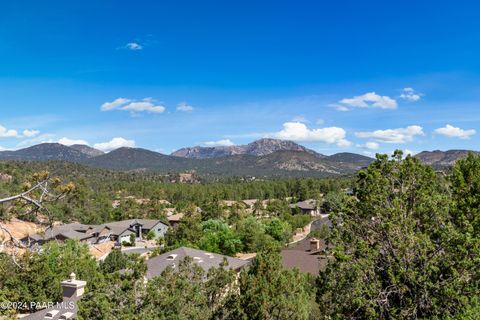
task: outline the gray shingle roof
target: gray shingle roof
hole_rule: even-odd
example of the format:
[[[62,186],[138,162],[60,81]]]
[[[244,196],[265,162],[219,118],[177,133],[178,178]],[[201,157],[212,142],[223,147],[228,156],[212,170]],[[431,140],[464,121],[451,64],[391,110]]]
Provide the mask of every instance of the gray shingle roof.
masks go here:
[[[291,208],[295,208],[297,207],[304,210],[313,210],[317,209],[317,201],[313,199],[310,199],[306,200],[293,204],[290,205]]]
[[[219,267],[225,257],[227,261],[229,269],[237,270],[249,264],[249,261],[242,260],[240,259],[200,250],[186,247],[180,247],[180,248],[173,250],[153,258],[147,260],[147,278],[150,279],[161,274],[168,266],[172,266],[178,267],[179,263],[187,256],[192,258],[194,263],[195,263],[199,266],[206,272],[213,267]]]
[[[69,312],[75,315],[73,318],[75,319],[78,311],[78,308],[75,300],[66,301],[55,303],[53,307],[48,308],[40,310],[34,313],[28,315],[22,318],[26,320],[36,320],[51,319],[58,320],[64,314]],[[54,310],[59,311],[52,317],[46,318],[47,313],[54,311]]]

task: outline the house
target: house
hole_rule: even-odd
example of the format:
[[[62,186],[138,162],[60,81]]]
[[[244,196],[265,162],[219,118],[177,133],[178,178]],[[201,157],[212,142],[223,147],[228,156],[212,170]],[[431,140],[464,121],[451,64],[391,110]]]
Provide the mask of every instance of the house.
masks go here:
[[[174,214],[167,217],[168,220],[171,225],[174,226],[178,225],[182,219],[183,219],[184,215],[183,213],[176,213],[178,214]]]
[[[69,279],[62,282],[61,283],[63,294],[62,293],[63,298],[61,302],[54,303],[50,302],[41,304],[40,307],[46,306],[44,308],[28,315],[22,317],[22,319],[29,320],[36,320],[51,319],[55,320],[72,319],[76,319],[78,310],[77,301],[81,299],[86,285],[86,281],[78,280],[76,279],[76,275],[72,273]]]
[[[167,267],[177,268],[180,262],[184,260],[186,257],[190,257],[194,263],[201,267],[206,272],[213,267],[219,267],[225,258],[228,264],[227,268],[232,270],[239,271],[251,263],[245,260],[208,252],[201,250],[185,247],[181,247],[150,259],[146,261],[147,267],[147,279],[150,279],[161,274]]]
[[[69,239],[91,244],[98,244],[110,240],[115,241],[119,244],[130,241],[131,234],[134,234],[136,239],[141,239],[147,235],[150,231],[154,232],[156,238],[164,237],[168,229],[168,225],[159,220],[149,219],[132,219],[120,221],[112,222],[100,225],[86,225],[78,223],[73,223],[50,227],[45,231],[44,235],[36,234],[29,235],[21,239],[24,244],[29,247],[36,245],[41,245],[46,242],[53,240],[57,240],[64,241]]]
[[[297,269],[301,272],[308,273],[314,276],[319,274],[320,270],[324,269],[328,261],[325,257],[321,256],[326,246],[324,241],[316,238],[310,238],[300,242],[295,246],[291,248],[286,248],[281,251],[282,264],[285,269]]]
[[[308,214],[312,216],[319,216],[321,215],[321,211],[316,199],[309,199],[307,200],[302,201],[292,204],[290,204],[289,207],[294,210],[299,210],[304,214]]]

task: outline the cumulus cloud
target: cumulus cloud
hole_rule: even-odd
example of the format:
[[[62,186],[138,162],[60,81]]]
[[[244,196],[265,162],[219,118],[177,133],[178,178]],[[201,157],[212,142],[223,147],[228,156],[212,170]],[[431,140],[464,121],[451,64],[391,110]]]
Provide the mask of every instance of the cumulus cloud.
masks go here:
[[[142,50],[143,48],[144,47],[140,44],[136,42],[128,42],[123,48],[134,51]]]
[[[123,110],[126,110],[134,112],[141,112],[145,111],[153,113],[162,113],[165,111],[165,107],[161,105],[156,105],[151,101],[142,101],[138,102],[132,102],[120,108]]]
[[[467,139],[471,136],[475,134],[476,134],[476,130],[472,129],[465,130],[457,127],[455,127],[449,124],[448,124],[444,127],[435,129],[433,133],[441,135],[448,137],[453,137],[463,139]]]
[[[134,113],[144,112],[144,111],[152,113],[162,113],[165,111],[165,107],[156,103],[154,99],[149,97],[143,99],[140,101],[134,101],[130,99],[124,98],[118,98],[111,102],[106,102],[101,105],[101,111],[108,111],[116,109],[130,111]]]
[[[111,140],[107,142],[99,143],[94,144],[94,148],[107,152],[121,147],[135,147],[135,141],[133,140],[128,140],[121,137],[116,137]]]
[[[401,93],[400,98],[405,100],[414,102],[415,101],[419,101],[421,98],[422,94],[418,93],[412,88],[403,88]]]
[[[350,108],[369,108],[392,109],[397,109],[397,101],[387,96],[383,96],[379,95],[374,92],[369,92],[359,96],[355,96],[351,98],[345,98],[339,101],[338,104],[332,105],[339,111],[347,111],[352,109]]]
[[[219,146],[232,146],[236,144],[229,139],[221,139],[223,140],[213,141],[209,141],[202,143],[206,146],[212,146],[210,147]]]
[[[176,108],[177,111],[188,112],[190,112],[194,110],[194,107],[190,105],[186,102],[182,102],[178,104]]]
[[[40,132],[39,130],[29,130],[27,129],[23,131],[23,136],[29,138],[37,136]]]
[[[101,105],[101,111],[106,111],[116,109],[132,100],[125,98],[118,98],[111,102],[106,102]]]
[[[323,142],[331,144],[335,143],[336,144],[341,147],[351,146],[351,141],[346,140],[346,132],[343,128],[335,127],[329,127],[314,129],[309,129],[304,123],[298,122],[287,122],[283,124],[283,130],[267,135],[275,138],[300,142]]]
[[[356,132],[355,135],[360,138],[366,138],[371,139],[377,142],[388,143],[403,143],[407,142],[412,141],[415,136],[420,135],[424,135],[423,128],[417,125],[413,125],[405,128],[401,128],[381,130],[361,132]]]
[[[370,141],[363,144],[356,145],[359,147],[372,150],[376,150],[379,149],[380,146],[379,143],[371,141]]]
[[[0,125],[0,138],[17,137],[18,137],[18,133],[17,131],[12,129],[8,129]]]
[[[77,144],[84,145],[88,145],[90,144],[86,141],[81,139],[70,139],[66,137],[64,137],[60,139],[59,138],[58,143],[68,146],[69,146]]]

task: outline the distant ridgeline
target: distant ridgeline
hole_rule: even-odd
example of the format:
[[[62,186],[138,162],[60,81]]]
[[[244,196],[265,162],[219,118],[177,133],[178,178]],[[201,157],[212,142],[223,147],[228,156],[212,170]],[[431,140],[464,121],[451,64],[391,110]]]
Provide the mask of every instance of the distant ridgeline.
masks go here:
[[[129,148],[123,147],[106,153],[84,145],[77,145],[67,146],[56,143],[45,143],[14,151],[0,151],[0,160],[46,161],[51,160],[57,160],[77,163],[97,168],[126,171],[149,171],[163,173],[195,172],[200,175],[220,176],[257,177],[335,177],[353,174],[359,169],[367,166],[374,160],[368,157],[351,153],[338,153],[331,156],[322,155],[293,142],[273,139],[261,139],[247,145],[227,147],[197,147],[180,149],[170,155],[166,155],[140,148]]]
[[[323,155],[293,142],[273,139],[261,139],[246,145],[219,147],[203,147],[199,146],[180,149],[168,155],[140,148],[129,148],[123,147],[106,153],[85,145],[77,145],[67,146],[56,143],[45,143],[14,151],[0,151],[0,160],[14,160],[37,161],[57,160],[77,163],[97,168],[125,171],[148,171],[160,173],[172,173],[193,172],[202,176],[272,177],[335,177],[352,175],[360,169],[368,166],[374,159],[362,155],[351,153],[339,153],[329,156]],[[431,165],[438,169],[443,169],[451,166],[456,160],[466,157],[469,152],[477,152],[465,150],[450,150],[448,151],[424,151],[415,156],[424,163]],[[176,177],[181,180],[186,177]]]

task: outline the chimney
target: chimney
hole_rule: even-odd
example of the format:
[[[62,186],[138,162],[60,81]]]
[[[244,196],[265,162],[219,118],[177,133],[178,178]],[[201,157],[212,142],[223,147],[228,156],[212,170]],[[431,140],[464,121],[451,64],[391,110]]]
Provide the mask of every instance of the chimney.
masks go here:
[[[316,238],[311,238],[310,241],[310,250],[311,252],[318,251],[320,248],[320,240]]]
[[[63,301],[74,300],[75,300],[83,295],[85,286],[86,286],[86,281],[78,280],[76,280],[76,275],[72,272],[70,275],[70,279],[61,282],[61,284],[63,291]]]

